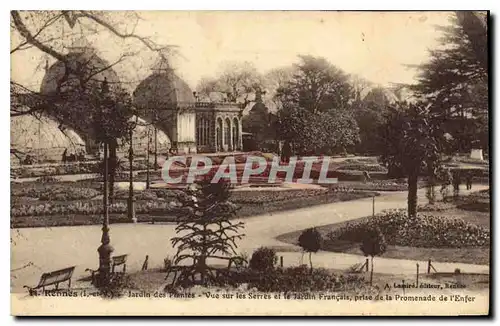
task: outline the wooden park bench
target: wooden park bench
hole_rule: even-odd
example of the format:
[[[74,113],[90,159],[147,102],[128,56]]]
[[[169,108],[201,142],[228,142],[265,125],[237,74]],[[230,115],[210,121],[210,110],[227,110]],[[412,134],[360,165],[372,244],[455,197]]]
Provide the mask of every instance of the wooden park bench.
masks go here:
[[[123,266],[122,273],[125,274],[126,270],[126,266],[127,254],[123,254],[125,255],[113,256],[112,259],[112,272],[114,275],[115,271],[115,267],[124,265]]]
[[[122,254],[124,255],[115,256],[111,257],[111,271],[112,275],[119,274],[125,274],[126,272],[126,263],[128,255],[126,254]],[[99,269],[90,269],[88,268],[85,270],[91,272],[91,280],[92,284],[96,284],[97,279],[96,278],[99,271]],[[115,271],[115,268],[119,266],[123,266],[123,268],[121,272],[120,273]]]
[[[47,286],[55,285],[55,290],[58,290],[59,284],[60,283],[68,281],[68,289],[71,288],[71,280],[75,267],[75,266],[66,268],[47,273],[43,273],[40,278],[38,285],[34,287],[24,286],[26,288],[30,291],[30,293],[36,292],[36,290],[41,288],[44,292]]]

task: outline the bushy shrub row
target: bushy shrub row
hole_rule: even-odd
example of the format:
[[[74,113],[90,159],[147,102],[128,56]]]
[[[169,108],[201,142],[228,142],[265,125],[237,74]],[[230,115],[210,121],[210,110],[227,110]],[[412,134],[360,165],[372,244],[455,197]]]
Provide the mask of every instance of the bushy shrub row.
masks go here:
[[[490,210],[490,194],[489,190],[484,190],[472,193],[466,196],[450,196],[445,198],[445,202],[455,204],[457,208],[470,211],[489,212]]]
[[[264,272],[251,269],[247,269],[238,271],[231,275],[229,282],[236,284],[240,284],[244,283],[248,284],[248,288],[255,289],[261,292],[295,292],[303,294],[309,292],[344,291],[350,289],[360,288],[364,286],[364,278],[357,275],[336,275],[323,268],[311,270],[306,266],[298,266],[300,267],[278,268]]]
[[[248,288],[253,288],[262,292],[298,292],[335,291],[362,287],[364,283],[364,278],[354,275],[336,275],[324,269],[310,269],[305,265],[296,267],[280,268],[276,267],[278,258],[274,249],[266,247],[261,247],[254,251],[250,260],[248,268],[237,269],[226,282],[233,285],[238,285],[244,283],[248,284]]]
[[[11,173],[16,177],[22,178],[29,177],[38,177],[45,176],[62,175],[79,174],[96,173],[100,173],[100,167],[99,162],[82,162],[84,163],[64,164],[56,165],[52,166],[36,167],[19,167],[11,169]]]
[[[54,203],[46,202],[42,204],[32,203],[34,204],[29,204],[13,205],[11,208],[11,217],[26,216],[39,216],[54,215],[77,214],[88,215],[104,213],[103,208],[102,201],[98,200],[92,201],[77,201],[66,203]],[[135,205],[136,213],[141,214],[151,213],[153,212],[157,213],[160,211],[166,213],[170,212],[171,208],[169,203],[164,201],[154,201],[150,202],[137,202]],[[127,213],[127,202],[117,202],[109,205],[109,213]]]
[[[419,205],[419,206],[417,211],[422,212],[440,212],[449,210],[455,208],[456,206],[452,204],[443,202],[437,202],[433,204]]]
[[[93,173],[102,173],[102,162],[86,162],[67,164],[62,164],[64,163],[49,166],[35,167],[32,166],[28,167],[17,167],[11,169],[11,174],[16,177],[20,178],[33,177],[38,177],[58,175],[84,174]],[[139,170],[147,170],[147,160],[135,160],[132,164],[132,168],[134,171]],[[130,166],[128,160],[120,160],[116,171],[122,171],[129,170]],[[149,165],[150,169],[154,169],[154,163],[150,161]]]
[[[63,201],[83,199],[90,199],[102,194],[97,190],[92,188],[82,187],[75,187],[73,183],[61,184],[55,184],[47,183],[49,184],[27,185],[23,187],[23,185],[16,185],[11,188],[11,196],[16,197],[26,197],[37,198],[41,200],[58,201]]]
[[[395,245],[416,247],[439,248],[455,248],[488,246],[490,242],[490,232],[483,227],[475,225],[459,219],[453,218],[449,218],[427,214],[418,214],[416,218],[409,218],[405,210],[393,210],[365,221],[351,222],[327,235],[329,241],[343,240],[359,243],[363,241],[366,233],[378,227],[384,234],[387,240],[388,244]]]

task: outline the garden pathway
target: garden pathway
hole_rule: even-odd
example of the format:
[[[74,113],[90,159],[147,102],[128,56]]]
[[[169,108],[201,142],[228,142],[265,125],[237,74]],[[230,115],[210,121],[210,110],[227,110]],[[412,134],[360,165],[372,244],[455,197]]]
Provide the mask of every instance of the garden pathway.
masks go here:
[[[38,281],[41,273],[75,265],[75,279],[88,275],[85,268],[96,268],[98,264],[97,248],[100,244],[101,226],[89,226],[11,229],[11,270],[15,270],[11,275],[11,287],[13,292],[24,292],[23,285],[35,285]],[[278,254],[284,257],[284,265],[297,265],[302,255],[294,245],[286,244],[274,239],[281,234],[301,230],[308,227],[325,225],[372,215],[372,198],[321,205],[289,211],[272,213],[244,219],[246,236],[240,241],[239,250],[251,254],[253,250],[261,246],[276,246],[284,249]],[[129,253],[128,270],[132,272],[140,269],[146,255],[149,255],[149,267],[160,267],[165,256],[173,256],[175,252],[170,243],[170,239],[175,235],[174,225],[164,224],[112,224],[111,229],[111,242],[115,249],[114,254]],[[312,257],[315,266],[341,269],[364,261],[364,257],[346,254],[329,252],[319,252]],[[414,274],[416,261],[376,257],[376,272],[390,274]],[[375,199],[375,213],[387,209],[402,208],[406,207],[406,192],[385,193]],[[489,266],[437,262],[433,264],[438,271],[453,272],[456,267],[465,272],[489,273]],[[420,203],[425,201],[424,189],[419,189]],[[474,185],[474,191],[487,189],[487,185]],[[420,266],[425,266],[425,262],[420,262]]]

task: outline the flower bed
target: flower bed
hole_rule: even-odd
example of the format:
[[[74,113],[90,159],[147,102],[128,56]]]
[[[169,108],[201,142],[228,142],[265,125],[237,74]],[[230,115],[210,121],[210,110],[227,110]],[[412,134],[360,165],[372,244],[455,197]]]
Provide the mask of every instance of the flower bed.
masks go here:
[[[59,201],[63,201],[85,199],[91,199],[101,194],[101,192],[93,188],[81,187],[76,187],[71,183],[65,183],[53,184],[49,183],[47,184],[23,185],[25,184],[11,186],[11,197],[25,197],[36,198],[40,200]]]
[[[405,210],[394,210],[365,221],[348,223],[344,226],[329,233],[327,237],[331,242],[339,241],[347,241],[357,243],[361,242],[367,232],[377,227],[384,232],[388,244],[393,245],[430,248],[455,248],[478,247],[489,246],[490,240],[490,231],[484,228],[464,221],[460,219],[448,218],[426,214],[418,214],[416,218],[412,219],[408,217]]]
[[[326,189],[299,189],[295,190],[291,190],[275,191],[270,190],[248,191],[236,191],[232,192],[231,197],[231,201],[238,204],[260,204],[274,202],[278,202],[296,199],[297,198],[302,198],[318,196],[325,195],[327,191]]]
[[[365,164],[353,163],[350,163],[346,164],[342,164],[339,168],[339,170],[354,170],[358,171],[377,172],[383,172],[387,173],[387,169],[384,167],[378,164]]]
[[[445,198],[445,202],[452,203],[458,208],[469,211],[490,212],[490,194],[489,190],[484,190],[476,192],[471,193],[466,196],[457,196],[459,197],[450,196]]]
[[[11,228],[42,227],[72,226],[87,225],[98,225],[102,223],[103,215],[101,214],[60,214],[62,215],[40,216],[28,216],[16,217],[15,219],[11,219]],[[133,223],[128,217],[127,214],[120,213],[120,214],[113,213],[109,215],[110,224],[119,223]],[[152,221],[152,217],[147,214],[136,214],[137,222],[142,223],[147,223]],[[175,222],[175,216],[162,217],[163,222]]]
[[[69,214],[94,215],[104,214],[102,200],[95,200],[93,201],[77,201],[65,203],[55,203],[45,202],[41,203],[14,205],[11,208],[11,217],[30,216],[68,215]],[[169,203],[165,201],[160,201],[142,202],[138,201],[135,204],[136,213],[140,214],[170,212],[171,208]],[[127,202],[118,202],[109,205],[109,213],[127,213]]]
[[[144,190],[134,190],[134,196],[135,200],[142,200],[146,201],[166,199],[173,200],[177,198],[177,192],[173,190],[167,189],[148,189]],[[120,189],[115,192],[114,199],[120,199],[125,200],[129,198],[129,189]]]
[[[372,180],[374,181],[364,183],[362,182],[342,182],[335,184],[329,185],[330,189],[345,188],[349,188],[355,190],[378,191],[406,191],[408,188],[407,183],[402,183],[397,180]],[[419,187],[425,186],[425,182],[420,182]]]

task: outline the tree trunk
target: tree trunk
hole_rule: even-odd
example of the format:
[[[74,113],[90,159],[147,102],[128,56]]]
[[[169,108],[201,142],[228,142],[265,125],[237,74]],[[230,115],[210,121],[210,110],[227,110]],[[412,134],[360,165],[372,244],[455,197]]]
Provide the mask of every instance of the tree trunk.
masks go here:
[[[427,163],[428,170],[427,191],[427,198],[429,202],[430,206],[435,204],[435,185],[436,183],[435,166],[434,162],[430,161],[428,162]]]
[[[208,284],[206,284],[207,280],[207,267],[206,260],[208,248],[207,247],[207,240],[206,236],[207,228],[207,224],[203,225],[203,236],[202,234],[203,241],[202,239],[203,246],[202,246],[200,258],[198,267],[200,272],[201,284],[204,286]]]
[[[311,274],[313,270],[312,259],[312,252],[309,252],[309,253],[310,268]]]
[[[373,282],[373,278],[374,266],[373,261],[374,257],[372,255],[371,258],[371,266],[370,281],[370,286],[372,286]]]
[[[416,217],[417,209],[417,203],[418,203],[417,199],[418,179],[418,175],[415,173],[409,175],[408,180],[408,213],[409,217],[413,217],[414,218]]]

